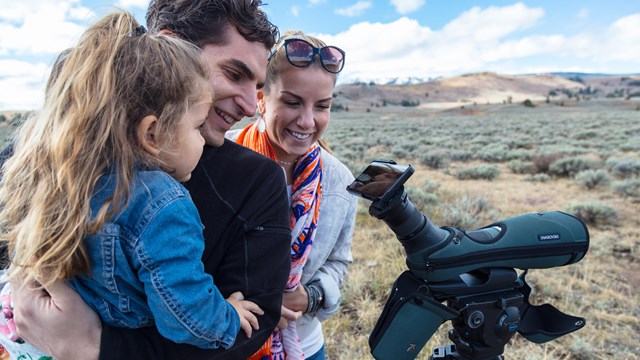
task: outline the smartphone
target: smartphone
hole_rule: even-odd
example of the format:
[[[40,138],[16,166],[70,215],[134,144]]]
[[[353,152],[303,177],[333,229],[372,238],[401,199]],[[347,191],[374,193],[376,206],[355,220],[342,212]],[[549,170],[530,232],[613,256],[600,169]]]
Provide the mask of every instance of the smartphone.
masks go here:
[[[373,160],[355,179],[347,188],[350,193],[372,201],[382,200],[383,202],[391,198],[400,188],[414,172],[414,168],[410,165],[401,165],[392,160],[388,161],[380,160]]]

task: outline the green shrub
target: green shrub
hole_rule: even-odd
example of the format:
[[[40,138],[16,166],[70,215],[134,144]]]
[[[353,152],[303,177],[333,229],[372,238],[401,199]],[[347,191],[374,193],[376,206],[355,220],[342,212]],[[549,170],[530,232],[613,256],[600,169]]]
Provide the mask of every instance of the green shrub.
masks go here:
[[[640,153],[640,143],[636,140],[629,140],[629,141],[620,145],[619,148],[621,151],[630,152],[636,152]]]
[[[622,181],[614,182],[611,186],[614,192],[621,194],[625,196],[636,198],[640,198],[640,179],[627,179]]]
[[[499,176],[500,172],[499,167],[493,166],[482,165],[480,166],[458,170],[456,176],[459,180],[478,179],[492,180]]]
[[[340,103],[336,102],[332,102],[331,107],[331,111],[333,112],[340,111],[344,111],[345,109],[344,105]]]
[[[582,186],[589,190],[599,186],[609,185],[611,178],[608,173],[608,172],[602,169],[596,170],[587,170],[577,173],[574,179],[577,183]]]
[[[640,159],[632,158],[610,158],[606,160],[606,165],[612,172],[614,176],[621,178],[626,178],[640,175]]]
[[[439,201],[438,196],[434,193],[429,192],[422,189],[411,186],[406,187],[408,197],[417,209],[424,213],[430,212],[430,208],[438,205]]]
[[[439,169],[445,166],[445,158],[443,154],[439,153],[425,153],[421,155],[419,155],[419,159],[420,163],[429,167],[433,169]]]
[[[429,193],[433,193],[436,194],[439,190],[439,184],[435,182],[428,179],[426,179],[425,181],[424,179],[422,186],[422,190],[423,190]]]
[[[588,131],[583,131],[578,133],[573,136],[576,140],[589,140],[596,139],[601,136],[600,135],[598,131],[592,130],[586,130]]]
[[[394,146],[391,151],[394,157],[395,158],[408,159],[410,154],[409,152],[405,150],[402,146]]]
[[[334,154],[343,162],[348,159],[349,160],[355,160],[361,158],[361,153],[351,148],[343,148],[339,150],[335,149],[334,150]]]
[[[576,338],[571,343],[569,348],[574,357],[585,360],[594,360],[597,358],[594,354],[594,345],[586,339]]]
[[[486,146],[480,150],[476,156],[476,158],[487,162],[500,162],[505,160],[508,149],[507,145],[499,143],[494,143]]]
[[[549,173],[552,175],[570,177],[574,176],[578,173],[585,170],[589,170],[594,168],[595,164],[592,160],[580,157],[567,157],[569,158],[564,158],[554,161],[549,167]]]
[[[531,100],[530,99],[526,99],[525,101],[524,99],[523,105],[526,107],[531,107],[531,108],[535,107],[535,106]]]
[[[545,144],[539,148],[540,153],[556,154],[554,153],[560,154],[564,157],[569,156],[575,156],[588,153],[590,152],[584,144],[579,144],[569,140],[565,138],[561,139],[563,140],[556,139],[554,143]]]
[[[613,208],[599,203],[590,202],[576,205],[570,205],[567,210],[567,212],[571,213],[582,220],[586,223],[596,226],[599,225],[609,225],[614,224],[618,217],[617,213]]]
[[[525,181],[536,182],[546,182],[550,180],[551,178],[548,174],[544,173],[538,173],[536,174],[530,174],[525,176],[524,179]]]
[[[531,137],[523,135],[522,135],[509,139],[507,142],[508,147],[511,149],[533,149],[536,142]]]
[[[533,163],[531,162],[526,162],[519,160],[513,160],[509,162],[506,165],[509,170],[516,174],[523,174],[532,173],[535,167]]]
[[[466,195],[452,203],[445,204],[442,211],[443,215],[442,225],[457,227],[465,229],[474,229],[480,226],[480,215],[485,212],[489,211],[490,205],[488,201],[483,197],[471,197]]]
[[[508,160],[520,159],[521,160],[527,160],[531,159],[533,155],[531,151],[526,149],[512,149],[514,150],[509,150],[505,155],[505,159]]]
[[[409,100],[403,99],[400,104],[401,106],[406,107],[416,107],[420,105],[420,101],[418,100],[412,101],[414,100]]]
[[[364,163],[360,161],[356,161],[348,159],[340,159],[343,164],[347,167],[354,176],[356,176],[362,172],[366,167]]]
[[[535,167],[535,173],[547,173],[551,164],[556,161],[564,157],[564,155],[557,153],[544,153],[546,154],[541,154],[533,157],[532,160]]]
[[[456,151],[451,151],[449,154],[450,159],[454,161],[462,161],[462,162],[471,160],[473,157],[473,153],[472,151],[462,150],[454,150]]]

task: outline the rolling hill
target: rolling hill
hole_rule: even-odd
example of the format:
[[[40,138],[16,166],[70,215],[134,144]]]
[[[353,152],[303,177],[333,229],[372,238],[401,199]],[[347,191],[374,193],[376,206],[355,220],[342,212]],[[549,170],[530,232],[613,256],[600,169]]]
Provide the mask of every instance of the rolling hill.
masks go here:
[[[527,99],[535,101],[574,99],[615,98],[640,97],[640,75],[628,75],[630,76],[596,74],[589,76],[582,74],[568,74],[562,73],[550,74],[507,75],[488,72],[484,72],[436,79],[421,83],[400,85],[380,85],[373,83],[340,84],[335,91],[336,102],[353,110],[366,108],[391,105],[414,106],[425,108],[449,108],[469,104],[496,104],[514,102],[522,102]]]

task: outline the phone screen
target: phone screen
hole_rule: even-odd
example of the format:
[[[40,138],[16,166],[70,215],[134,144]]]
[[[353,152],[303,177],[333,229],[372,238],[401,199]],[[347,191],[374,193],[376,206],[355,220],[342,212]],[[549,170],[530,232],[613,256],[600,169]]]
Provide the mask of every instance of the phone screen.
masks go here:
[[[393,163],[377,161],[373,161],[367,167],[346,189],[350,192],[370,200],[374,200],[382,198],[389,190],[394,190],[403,184],[413,172],[413,168],[409,165],[401,165]]]

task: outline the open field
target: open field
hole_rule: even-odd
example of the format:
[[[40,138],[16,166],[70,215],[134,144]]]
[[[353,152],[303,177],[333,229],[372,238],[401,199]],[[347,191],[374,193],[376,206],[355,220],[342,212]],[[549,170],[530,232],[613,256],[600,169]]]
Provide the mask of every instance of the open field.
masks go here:
[[[583,261],[564,267],[531,271],[527,278],[533,290],[530,300],[534,304],[550,303],[563,312],[587,318],[587,325],[579,331],[542,345],[530,343],[517,334],[504,351],[506,359],[640,359],[640,304],[640,185],[640,104],[638,100],[603,99],[591,101],[564,101],[562,105],[541,101],[534,107],[526,107],[521,104],[465,105],[443,110],[433,107],[380,106],[367,110],[334,112],[330,126],[325,135],[337,156],[356,174],[372,159],[393,159],[400,163],[411,163],[417,170],[407,184],[410,198],[434,223],[472,229],[500,220],[530,212],[579,209],[583,215],[592,215],[590,249]],[[324,324],[328,355],[333,359],[371,359],[367,341],[395,279],[406,268],[402,246],[385,224],[367,215],[367,202],[361,200],[353,244],[354,261],[343,289],[343,303],[340,312]],[[446,322],[426,345],[419,359],[427,359],[433,347],[450,344],[445,335],[451,324]],[[8,120],[0,124],[0,144],[12,130]]]
[[[533,344],[516,334],[503,353],[507,359],[640,359],[640,296],[640,184],[640,113],[637,109],[638,101],[600,101],[569,102],[563,106],[541,103],[531,109],[520,104],[472,106],[438,111],[421,108],[381,107],[369,112],[335,112],[326,135],[336,154],[357,174],[372,159],[393,159],[400,163],[411,163],[417,170],[407,184],[410,198],[437,225],[455,225],[470,229],[522,214],[540,211],[585,209],[597,214],[588,225],[591,237],[590,249],[583,260],[570,266],[530,271],[527,278],[533,290],[530,300],[534,304],[550,303],[565,313],[586,317],[587,325],[581,330],[545,344]],[[331,359],[370,359],[368,339],[395,279],[406,268],[403,248],[383,222],[367,215],[368,202],[361,200],[353,244],[354,263],[350,270],[344,289],[343,304],[340,313],[327,321],[324,328]],[[452,324],[444,323],[420,353],[420,359],[427,359],[433,347],[451,344],[445,334]],[[603,179],[589,189],[584,179],[595,173]],[[566,166],[549,165],[553,159]],[[626,192],[620,190],[623,184],[631,184]],[[621,171],[621,162],[630,166]]]

